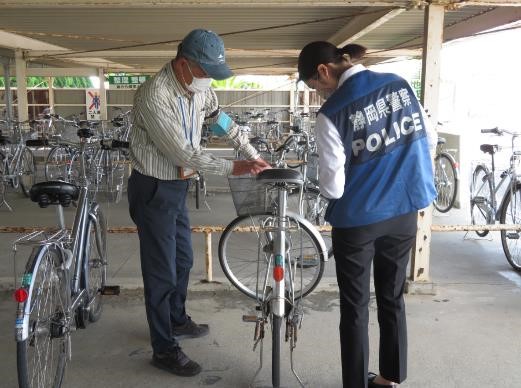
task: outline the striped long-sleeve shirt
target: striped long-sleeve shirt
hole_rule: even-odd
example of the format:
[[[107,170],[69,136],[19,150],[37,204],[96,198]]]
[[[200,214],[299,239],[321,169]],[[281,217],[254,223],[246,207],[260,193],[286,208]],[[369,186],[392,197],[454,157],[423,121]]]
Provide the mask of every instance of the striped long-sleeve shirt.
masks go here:
[[[164,180],[181,179],[179,167],[189,168],[212,174],[228,175],[232,173],[233,165],[231,161],[217,157],[201,149],[200,144],[202,124],[205,117],[219,108],[216,93],[210,88],[204,93],[189,94],[177,79],[172,66],[172,62],[168,62],[157,74],[146,81],[137,91],[134,99],[133,114],[133,126],[130,136],[130,156],[133,168],[143,174]],[[236,125],[228,134],[228,141],[245,156],[250,159],[256,158],[258,154],[248,142],[240,136]]]

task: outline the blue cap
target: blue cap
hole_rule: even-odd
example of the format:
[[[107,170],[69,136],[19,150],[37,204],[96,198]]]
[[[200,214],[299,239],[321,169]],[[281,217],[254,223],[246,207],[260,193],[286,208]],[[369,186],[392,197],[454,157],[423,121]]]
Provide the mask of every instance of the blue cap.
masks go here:
[[[221,38],[215,33],[211,31],[202,29],[195,29],[186,36],[181,43],[179,48],[181,55],[195,62],[202,67],[211,78],[218,80],[226,79],[232,76],[233,74],[225,62],[225,53],[224,44]]]

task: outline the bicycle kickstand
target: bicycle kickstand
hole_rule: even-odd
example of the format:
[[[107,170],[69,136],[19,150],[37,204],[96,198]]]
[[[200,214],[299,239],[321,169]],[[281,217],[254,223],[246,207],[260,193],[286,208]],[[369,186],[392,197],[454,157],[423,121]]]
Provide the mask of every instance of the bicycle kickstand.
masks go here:
[[[260,351],[259,349],[260,357],[260,362],[259,367],[255,373],[249,385],[249,387],[253,388],[256,379],[262,369],[263,365],[263,342],[265,331],[264,327],[267,320],[263,317],[254,316],[250,316],[244,315],[242,320],[245,322],[255,322],[254,342],[253,351],[255,351],[260,342]]]

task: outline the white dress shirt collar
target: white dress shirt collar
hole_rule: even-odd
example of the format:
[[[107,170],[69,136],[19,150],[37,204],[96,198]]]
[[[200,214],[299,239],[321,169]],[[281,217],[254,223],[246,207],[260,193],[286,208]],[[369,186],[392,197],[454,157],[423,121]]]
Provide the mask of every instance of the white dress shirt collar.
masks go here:
[[[366,67],[361,64],[356,64],[351,67],[342,73],[342,74],[339,80],[338,88],[350,77],[362,71],[366,70]]]

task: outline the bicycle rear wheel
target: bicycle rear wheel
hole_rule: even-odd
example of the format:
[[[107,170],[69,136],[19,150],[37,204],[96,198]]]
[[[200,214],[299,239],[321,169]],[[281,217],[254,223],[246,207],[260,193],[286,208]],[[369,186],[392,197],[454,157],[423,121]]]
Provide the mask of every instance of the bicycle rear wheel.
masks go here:
[[[501,211],[500,218],[500,224],[521,224],[521,186],[517,186],[514,190],[507,192]],[[502,246],[507,260],[514,270],[521,271],[521,253],[520,232],[519,230],[509,231],[501,230],[501,236]]]
[[[263,291],[264,280],[267,279],[268,285],[272,278],[268,272],[271,268],[268,268],[274,249],[273,237],[274,233],[272,226],[275,218],[270,212],[237,217],[226,228],[219,241],[219,258],[222,269],[226,276],[237,289],[251,298],[264,300]],[[309,294],[318,284],[322,276],[324,268],[324,253],[317,237],[316,232],[293,216],[288,216],[289,227],[286,233],[286,291],[289,291],[290,280],[289,275],[290,264],[293,272],[293,283],[295,287],[295,298],[300,298]]]
[[[36,165],[32,151],[28,148],[24,148],[20,161],[20,184],[23,194],[27,197],[29,197],[29,191],[32,186],[35,182],[36,169]]]
[[[281,334],[283,318],[272,314],[272,384],[273,388],[280,388],[280,366],[281,352],[282,334]]]
[[[36,260],[30,260],[23,278],[22,285],[29,292],[28,300],[17,307],[25,312],[24,323],[28,329],[28,338],[17,340],[17,365],[19,386],[24,388],[47,387],[61,387],[66,363],[67,343],[69,331],[66,315],[68,300],[67,294],[68,290],[65,275],[62,270],[62,261],[61,252],[50,246],[43,246],[35,256]],[[18,330],[23,330],[20,322],[17,319],[17,338],[20,334]]]
[[[100,318],[102,311],[102,296],[101,292],[106,283],[107,254],[106,251],[106,239],[107,227],[105,218],[100,209],[96,215],[97,223],[91,220],[88,227],[88,242],[85,260],[86,281],[88,294],[88,300],[89,322],[96,322]],[[97,232],[99,236],[98,241],[96,236]]]
[[[456,198],[458,183],[455,163],[453,161],[452,157],[445,153],[441,153],[435,157],[435,185],[437,192],[437,196],[434,201],[434,206],[439,212],[444,213],[449,211],[453,206]]]
[[[474,171],[472,176],[471,189],[471,223],[474,225],[480,225],[489,224],[494,223],[492,201],[491,199],[493,194],[492,183],[488,169],[482,165],[478,165]],[[485,237],[490,231],[484,230],[482,231],[476,231],[476,234],[481,237]]]

